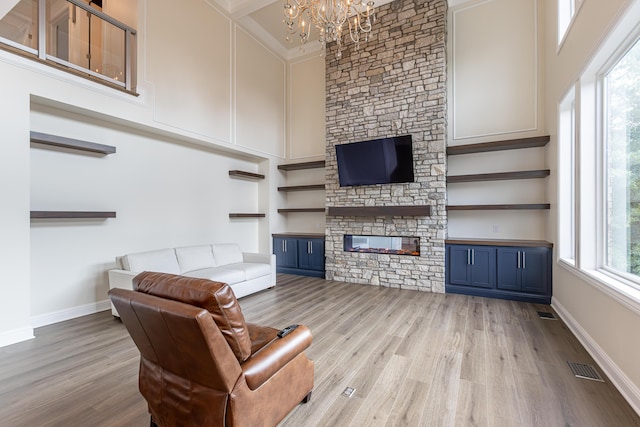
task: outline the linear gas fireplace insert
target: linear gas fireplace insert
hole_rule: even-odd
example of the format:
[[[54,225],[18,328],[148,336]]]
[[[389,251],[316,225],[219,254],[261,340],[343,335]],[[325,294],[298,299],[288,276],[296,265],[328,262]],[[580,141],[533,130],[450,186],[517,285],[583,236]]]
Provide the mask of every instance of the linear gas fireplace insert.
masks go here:
[[[398,237],[382,236],[352,235],[344,235],[344,251],[349,252],[386,254],[416,256],[420,256],[420,238],[413,236],[402,236]]]

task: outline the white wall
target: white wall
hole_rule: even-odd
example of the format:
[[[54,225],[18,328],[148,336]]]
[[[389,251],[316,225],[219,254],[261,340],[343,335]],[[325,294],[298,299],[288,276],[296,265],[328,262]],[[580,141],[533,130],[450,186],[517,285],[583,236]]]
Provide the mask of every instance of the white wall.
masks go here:
[[[448,14],[449,95],[448,145],[452,146],[535,136],[544,134],[543,99],[543,58],[540,54],[544,38],[542,22],[542,3],[538,0],[489,0],[480,1],[454,2]],[[450,211],[448,217],[448,237],[541,240],[545,238],[547,211],[520,210],[516,211]],[[447,191],[449,205],[531,203],[549,203],[544,179],[448,184]],[[528,149],[452,156],[448,156],[447,175],[458,175],[542,169],[546,167],[545,148]]]
[[[610,290],[567,264],[560,262],[553,267],[553,305],[605,372],[636,410],[640,413],[640,342],[637,338],[640,327],[640,301],[632,301],[618,292]],[[548,160],[552,174],[548,184],[548,190],[554,207],[548,220],[548,239],[557,243],[558,226],[554,200],[557,200],[557,142],[558,128],[557,119],[558,105],[583,72],[586,66],[598,51],[631,5],[640,12],[640,2],[633,0],[584,1],[561,47],[557,46],[556,20],[557,0],[548,2],[545,13],[546,29],[546,119],[551,140],[548,152]],[[589,116],[585,124],[595,126],[593,119]],[[638,25],[636,21],[628,23],[630,27]],[[614,49],[608,49],[610,55]],[[588,234],[597,232],[589,230]]]
[[[0,92],[3,100],[0,117],[3,151],[0,162],[4,186],[0,186],[2,242],[0,246],[3,271],[0,281],[0,346],[31,337],[32,327],[106,308],[106,270],[113,266],[114,256],[132,251],[216,241],[239,241],[244,250],[270,250],[271,217],[276,217],[268,196],[274,177],[257,182],[229,179],[229,168],[270,174],[283,157],[284,119],[278,128],[261,127],[263,140],[275,142],[260,146],[235,139],[233,123],[249,123],[242,107],[238,113],[232,95],[241,91],[248,82],[235,75],[234,58],[236,47],[229,18],[205,0],[189,0],[187,5],[167,0],[139,1],[139,9],[117,18],[138,29],[138,93],[135,97],[0,50]],[[103,157],[29,147],[29,132],[33,130],[117,146],[117,154]],[[29,210],[55,210],[115,210],[118,218],[99,221],[29,221]],[[280,61],[282,71],[270,74],[261,84],[281,88],[281,96],[251,111],[252,115],[271,117],[275,109],[284,118],[286,69]],[[242,41],[245,51],[256,53],[254,60],[245,57],[244,69],[261,70],[261,60],[271,55],[263,46],[249,38]],[[264,211],[269,215],[266,219],[228,220],[230,211]]]

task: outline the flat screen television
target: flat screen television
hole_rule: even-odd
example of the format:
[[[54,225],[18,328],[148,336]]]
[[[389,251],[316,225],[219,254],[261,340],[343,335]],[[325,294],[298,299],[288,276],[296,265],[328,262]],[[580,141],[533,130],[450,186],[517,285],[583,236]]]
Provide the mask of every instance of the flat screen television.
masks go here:
[[[335,145],[336,152],[340,187],[394,183],[414,182],[414,175],[412,141],[411,135],[399,136],[346,144],[339,144]]]

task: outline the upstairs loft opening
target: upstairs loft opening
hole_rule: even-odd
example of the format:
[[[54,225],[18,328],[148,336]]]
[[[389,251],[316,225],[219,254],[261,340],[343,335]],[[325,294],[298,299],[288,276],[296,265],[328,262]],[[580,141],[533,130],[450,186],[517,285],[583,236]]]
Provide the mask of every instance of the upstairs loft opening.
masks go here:
[[[10,51],[55,67],[128,92],[136,92],[136,30],[119,21],[106,13],[108,0],[4,0],[0,5],[0,48]]]

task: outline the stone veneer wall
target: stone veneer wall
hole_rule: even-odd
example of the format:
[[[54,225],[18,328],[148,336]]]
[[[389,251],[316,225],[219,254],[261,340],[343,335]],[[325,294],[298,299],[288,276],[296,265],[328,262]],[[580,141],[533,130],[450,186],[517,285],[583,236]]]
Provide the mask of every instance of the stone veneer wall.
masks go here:
[[[326,216],[326,278],[333,280],[444,293],[445,263],[444,241],[447,227],[446,200],[446,24],[447,0],[396,0],[378,8],[372,36],[356,50],[350,40],[344,45],[341,59],[336,59],[336,44],[327,49],[326,64],[326,207],[360,206],[431,205],[431,217],[366,217]],[[339,188],[334,145],[411,133],[413,140],[415,182],[410,183]],[[420,236],[420,257],[343,252],[343,234],[398,236]]]

